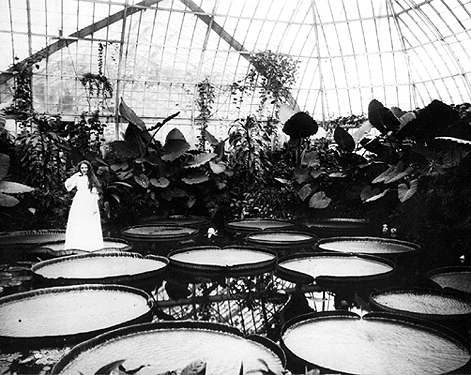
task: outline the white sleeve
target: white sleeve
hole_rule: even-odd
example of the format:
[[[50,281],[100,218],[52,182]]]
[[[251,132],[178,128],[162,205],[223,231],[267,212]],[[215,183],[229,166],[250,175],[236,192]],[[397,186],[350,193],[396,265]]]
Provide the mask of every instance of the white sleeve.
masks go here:
[[[67,191],[71,191],[72,189],[76,187],[77,183],[76,179],[77,175],[78,174],[74,174],[65,181],[65,186],[67,190]]]

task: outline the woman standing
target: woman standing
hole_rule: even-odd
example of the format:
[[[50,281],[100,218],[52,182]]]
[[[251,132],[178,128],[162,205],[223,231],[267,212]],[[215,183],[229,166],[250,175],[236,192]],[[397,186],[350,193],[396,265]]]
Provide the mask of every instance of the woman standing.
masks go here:
[[[76,188],[76,192],[69,213],[66,234],[65,249],[78,249],[92,251],[104,248],[99,208],[98,203],[101,186],[96,176],[93,171],[91,163],[84,159],[77,165],[78,171],[65,181],[65,188],[70,191]]]

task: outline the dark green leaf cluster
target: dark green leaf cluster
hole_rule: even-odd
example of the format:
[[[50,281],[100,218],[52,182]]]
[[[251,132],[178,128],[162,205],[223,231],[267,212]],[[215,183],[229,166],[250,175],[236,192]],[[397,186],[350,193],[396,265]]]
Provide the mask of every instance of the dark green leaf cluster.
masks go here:
[[[192,210],[201,213],[217,191],[223,190],[226,186],[227,175],[223,143],[219,141],[209,133],[205,132],[205,138],[212,148],[213,152],[194,151],[181,132],[176,127],[167,134],[164,145],[154,139],[155,135],[164,124],[178,115],[177,113],[168,117],[164,121],[149,129],[141,119],[122,101],[120,105],[120,114],[129,121],[123,141],[110,142],[110,151],[104,160],[110,162],[115,179],[115,185],[118,181],[123,184],[121,188],[130,189],[133,193],[142,198],[149,210],[159,210],[161,214],[166,213],[189,214]]]

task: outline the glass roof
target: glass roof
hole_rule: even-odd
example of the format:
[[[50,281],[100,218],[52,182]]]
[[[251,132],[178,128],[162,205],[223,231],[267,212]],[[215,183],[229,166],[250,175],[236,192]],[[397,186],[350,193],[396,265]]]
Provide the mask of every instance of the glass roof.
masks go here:
[[[250,69],[249,54],[268,50],[289,55],[299,62],[296,80],[291,92],[301,110],[309,112],[316,120],[321,121],[332,117],[366,113],[369,102],[374,98],[389,107],[398,106],[405,110],[426,106],[435,98],[449,104],[471,102],[471,0],[465,0],[237,0],[29,0],[0,0],[2,15],[0,21],[0,103],[11,99],[12,64],[37,61],[33,71],[34,108],[38,111],[73,116],[95,105],[79,81],[85,73],[103,73],[113,86],[113,97],[101,103],[101,115],[115,116],[120,97],[149,125],[176,112],[181,111],[176,121],[191,127],[199,113],[195,101],[197,94],[196,85],[206,79],[215,87],[215,102],[212,109],[211,120],[214,126],[222,128],[237,118],[254,111],[257,104],[255,99],[240,109],[233,105],[229,85],[244,77]]]

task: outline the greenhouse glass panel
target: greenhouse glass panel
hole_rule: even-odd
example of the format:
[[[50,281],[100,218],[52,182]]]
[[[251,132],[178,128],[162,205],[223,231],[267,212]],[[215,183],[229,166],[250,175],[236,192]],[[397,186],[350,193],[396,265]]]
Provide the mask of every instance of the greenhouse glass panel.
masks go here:
[[[194,126],[199,113],[197,85],[205,80],[212,84],[216,95],[210,120],[222,119],[226,127],[241,116],[257,112],[259,92],[243,99],[241,106],[236,106],[230,88],[235,82],[241,84],[254,67],[250,59],[254,54],[267,51],[288,56],[298,63],[294,81],[290,89],[290,104],[310,113],[320,121],[333,114],[365,113],[372,97],[387,104],[412,108],[424,106],[434,99],[457,103],[471,100],[471,2],[432,0],[418,3],[409,0],[359,1],[335,0],[319,2],[304,0],[266,2],[259,0],[230,1],[226,0],[62,0],[20,1],[0,0],[4,15],[0,20],[0,104],[8,105],[14,90],[14,73],[27,67],[31,68],[35,111],[60,114],[68,122],[85,112],[98,111],[103,118],[118,121],[118,109],[121,98],[151,126],[179,110],[179,122]],[[94,77],[106,77],[111,87],[108,94],[93,92],[85,84]],[[266,108],[264,113],[274,113],[272,109]],[[261,85],[260,76],[255,85]]]

